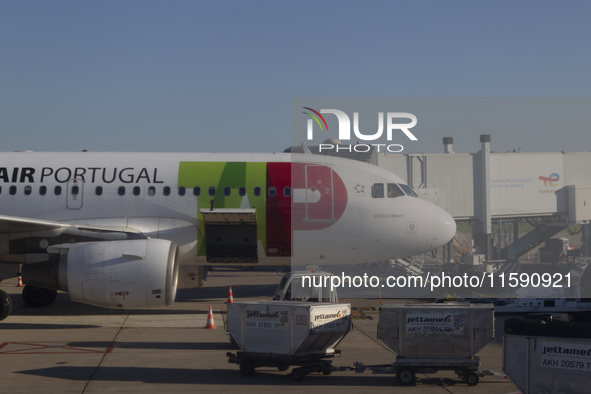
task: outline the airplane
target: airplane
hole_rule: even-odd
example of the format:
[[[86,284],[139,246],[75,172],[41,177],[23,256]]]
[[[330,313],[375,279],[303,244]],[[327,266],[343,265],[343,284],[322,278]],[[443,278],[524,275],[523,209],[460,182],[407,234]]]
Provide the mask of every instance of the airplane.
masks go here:
[[[0,279],[14,278],[22,272],[24,302],[29,306],[46,306],[54,301],[59,290],[68,292],[73,301],[109,308],[128,309],[150,309],[170,305],[174,300],[177,288],[204,286],[208,265],[241,265],[351,264],[411,256],[443,246],[455,236],[456,224],[452,217],[437,205],[419,198],[401,178],[376,166],[348,159],[303,153],[181,153],[7,152],[0,154]],[[6,317],[11,309],[10,297],[0,290],[0,318]]]

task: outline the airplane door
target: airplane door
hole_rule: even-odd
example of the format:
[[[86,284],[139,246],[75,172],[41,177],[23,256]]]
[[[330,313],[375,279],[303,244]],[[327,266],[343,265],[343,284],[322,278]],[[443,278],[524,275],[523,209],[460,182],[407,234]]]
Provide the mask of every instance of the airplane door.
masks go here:
[[[77,210],[82,208],[83,198],[83,192],[84,182],[80,179],[73,179],[68,182],[67,191],[67,208],[73,210]]]
[[[306,165],[305,173],[306,201],[306,207],[305,220],[316,222],[330,222],[334,221],[334,212],[333,173],[332,168],[321,165]]]

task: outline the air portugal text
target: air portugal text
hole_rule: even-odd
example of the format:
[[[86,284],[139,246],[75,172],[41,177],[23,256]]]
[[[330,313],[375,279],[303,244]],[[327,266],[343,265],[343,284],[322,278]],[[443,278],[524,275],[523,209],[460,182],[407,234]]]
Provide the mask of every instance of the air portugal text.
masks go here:
[[[64,167],[55,168],[51,167],[34,168],[30,167],[16,167],[12,168],[0,167],[0,182],[9,183],[47,183],[51,182],[66,183],[75,179],[87,183],[109,183],[118,182],[131,184],[143,182],[157,184],[163,183],[158,177],[158,168],[141,168],[127,167],[123,168],[91,167],[78,167],[74,168]]]

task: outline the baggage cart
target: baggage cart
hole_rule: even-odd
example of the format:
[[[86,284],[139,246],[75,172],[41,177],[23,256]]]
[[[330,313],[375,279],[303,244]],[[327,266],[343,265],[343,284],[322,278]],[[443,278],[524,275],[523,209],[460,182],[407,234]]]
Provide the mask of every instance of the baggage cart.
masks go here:
[[[286,370],[291,366],[298,366],[292,372],[292,376],[296,381],[312,371],[328,374],[335,370],[330,359],[341,354],[335,348],[352,328],[350,304],[282,301],[266,301],[262,302],[247,302],[228,304],[228,330],[231,339],[241,350],[235,353],[227,352],[228,362],[239,364],[241,375],[252,376],[256,368],[264,366]]]
[[[409,385],[414,383],[416,373],[435,373],[441,370],[452,370],[470,386],[476,386],[481,376],[505,376],[495,372],[479,369],[480,363],[477,353],[485,346],[494,339],[494,310],[492,304],[443,303],[445,304],[390,304],[381,306],[378,327],[378,338],[396,353],[397,357],[394,364],[367,366],[361,363],[355,363],[356,372],[370,370],[374,373],[395,373],[400,384]]]

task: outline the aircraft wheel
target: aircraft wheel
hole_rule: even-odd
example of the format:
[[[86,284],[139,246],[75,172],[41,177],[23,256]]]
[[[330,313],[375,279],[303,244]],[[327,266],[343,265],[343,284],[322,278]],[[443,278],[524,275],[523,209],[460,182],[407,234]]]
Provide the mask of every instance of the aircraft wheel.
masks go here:
[[[278,364],[277,367],[278,371],[285,371],[289,369],[289,365],[285,364]]]
[[[26,285],[23,290],[22,296],[26,306],[29,307],[43,307],[47,306],[51,304],[56,300],[57,296],[57,291],[55,290],[46,289],[34,286]]]
[[[415,374],[413,370],[408,368],[402,368],[404,369],[399,370],[397,374],[397,378],[400,384],[405,386],[413,384],[415,380]]]
[[[0,290],[0,320],[2,320],[9,316],[12,310],[12,302],[11,298],[7,293],[2,290]]]

